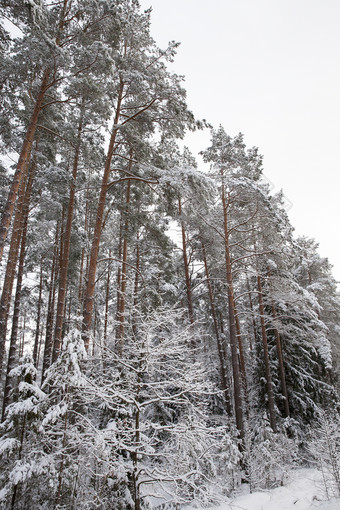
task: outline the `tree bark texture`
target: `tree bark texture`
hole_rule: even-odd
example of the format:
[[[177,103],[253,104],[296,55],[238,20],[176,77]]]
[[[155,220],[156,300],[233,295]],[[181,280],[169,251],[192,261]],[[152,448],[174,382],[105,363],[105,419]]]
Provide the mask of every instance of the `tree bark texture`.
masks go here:
[[[93,236],[87,282],[85,293],[83,316],[83,334],[84,344],[87,351],[89,347],[91,323],[92,319],[94,299],[97,263],[102,227],[103,218],[107,192],[109,179],[111,168],[111,163],[114,152],[118,130],[117,126],[119,121],[123,96],[124,84],[121,79],[113,128],[111,136],[102,181]]]
[[[28,224],[29,205],[27,202],[24,208],[23,216],[24,214],[24,222],[21,242],[19,262],[18,271],[16,291],[14,304],[14,308],[12,324],[12,328],[6,374],[3,403],[2,412],[2,421],[4,420],[5,412],[10,400],[10,392],[12,388],[12,379],[9,374],[15,366],[17,359],[16,353],[17,351],[17,342],[20,310],[22,286],[23,275],[26,250],[27,226]]]
[[[51,363],[52,352],[53,328],[54,316],[55,300],[56,284],[58,273],[58,264],[57,264],[59,248],[58,245],[58,241],[60,230],[60,226],[58,221],[56,228],[54,251],[51,269],[50,284],[49,291],[48,306],[46,322],[46,329],[44,351],[43,359],[42,378],[42,383],[44,380],[46,371],[49,367]]]
[[[221,172],[222,181],[221,192],[223,210],[224,236],[225,240],[224,244],[225,250],[226,277],[228,288],[228,304],[229,326],[230,342],[232,362],[234,393],[235,416],[237,429],[238,429],[240,438],[244,437],[243,409],[242,402],[242,393],[238,354],[238,345],[235,321],[234,296],[232,270],[229,242],[228,217],[226,193],[224,182],[223,169]]]
[[[29,178],[26,172],[21,183],[21,188],[13,225],[13,229],[6,268],[0,304],[0,379],[4,360],[7,328],[8,317],[12,295],[13,286],[15,277],[15,273],[18,259],[20,245],[24,224],[25,215],[24,212],[26,208],[28,212],[29,203],[33,181],[33,177],[35,170],[35,165],[33,162],[31,169]]]
[[[42,107],[45,94],[47,90],[50,73],[48,68],[44,73],[38,94],[26,133],[16,170],[14,174],[11,186],[0,222],[0,262],[1,262],[4,248],[16,201],[23,175],[27,174],[29,165],[32,148],[36,132],[39,114]]]
[[[72,178],[70,188],[66,225],[63,240],[64,240],[61,255],[61,265],[59,281],[58,296],[55,330],[53,350],[52,362],[56,361],[56,360],[59,355],[61,347],[65,307],[65,302],[67,286],[67,278],[69,263],[69,259],[71,239],[72,224],[74,207],[76,188],[76,182],[80,150],[81,137],[82,133],[83,123],[84,109],[82,109],[78,126],[77,142],[73,164]]]

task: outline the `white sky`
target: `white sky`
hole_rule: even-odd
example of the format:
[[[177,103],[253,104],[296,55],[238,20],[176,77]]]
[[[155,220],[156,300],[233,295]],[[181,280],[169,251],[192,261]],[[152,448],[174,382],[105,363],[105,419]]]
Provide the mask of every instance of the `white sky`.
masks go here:
[[[185,76],[189,105],[197,118],[205,118],[216,128],[220,123],[232,137],[240,131],[244,133],[247,146],[258,146],[264,157],[264,174],[274,185],[273,192],[283,189],[285,195],[292,205],[288,213],[297,234],[315,238],[320,244],[320,254],[329,258],[334,267],[334,275],[340,282],[340,239],[338,230],[340,182],[339,168],[340,100],[340,0],[209,0],[140,0],[143,9],[153,6],[151,33],[159,45],[164,47],[170,39],[182,42],[172,69]],[[190,136],[187,143],[194,153],[209,146],[209,133],[198,133]]]

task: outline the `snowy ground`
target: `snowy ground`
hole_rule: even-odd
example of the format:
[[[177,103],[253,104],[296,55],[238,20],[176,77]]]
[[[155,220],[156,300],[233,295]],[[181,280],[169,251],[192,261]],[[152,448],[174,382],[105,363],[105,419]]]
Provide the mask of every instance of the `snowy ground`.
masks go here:
[[[257,492],[250,494],[245,494],[229,500],[219,506],[211,507],[210,510],[312,510],[340,510],[340,499],[335,499],[327,500],[327,496],[325,492],[325,487],[321,473],[314,469],[299,469],[291,473],[290,479],[286,486],[267,491]],[[185,510],[194,510],[193,507],[189,507]]]

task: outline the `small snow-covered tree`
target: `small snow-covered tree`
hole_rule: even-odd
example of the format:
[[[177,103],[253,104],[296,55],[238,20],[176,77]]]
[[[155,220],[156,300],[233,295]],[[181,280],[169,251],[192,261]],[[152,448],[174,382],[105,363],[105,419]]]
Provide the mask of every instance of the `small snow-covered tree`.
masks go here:
[[[186,311],[167,307],[161,307],[146,314],[136,313],[134,327],[127,330],[124,354],[119,356],[108,349],[105,374],[100,376],[97,385],[102,387],[106,398],[106,407],[103,414],[103,419],[107,426],[114,423],[118,439],[120,458],[125,460],[125,469],[135,510],[139,510],[152,497],[161,502],[171,501],[179,504],[191,501],[208,502],[207,485],[214,480],[221,479],[224,471],[224,485],[228,484],[239,457],[236,441],[226,441],[227,425],[208,416],[209,396],[219,391],[209,381],[209,369],[203,365],[199,351],[193,354],[191,341],[192,329],[185,319]],[[223,452],[229,457],[230,467],[222,466],[219,457]]]
[[[340,421],[338,413],[334,412],[326,412],[320,409],[317,420],[313,425],[311,429],[311,435],[307,450],[312,457],[313,461],[322,472],[325,490],[327,497],[340,497]]]
[[[5,419],[0,428],[1,485],[2,485],[0,501],[1,509],[6,510],[15,508],[20,509],[26,508],[25,501],[30,500],[33,507],[39,508],[39,495],[34,486],[33,481],[53,469],[50,464],[52,457],[41,449],[39,438],[39,428],[42,418],[42,406],[47,396],[38,386],[35,380],[37,372],[30,356],[25,356],[11,372],[10,376],[17,381],[17,385],[13,388],[11,397],[15,401],[8,406]]]

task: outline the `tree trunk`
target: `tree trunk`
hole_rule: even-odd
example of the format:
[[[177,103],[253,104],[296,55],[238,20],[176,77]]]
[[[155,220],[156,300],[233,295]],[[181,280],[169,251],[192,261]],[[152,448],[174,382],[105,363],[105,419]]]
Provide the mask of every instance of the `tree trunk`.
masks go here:
[[[17,281],[16,293],[15,297],[13,317],[8,360],[7,367],[2,411],[2,422],[4,419],[5,411],[9,403],[10,396],[10,392],[12,388],[12,379],[9,374],[15,366],[17,359],[16,353],[17,349],[17,341],[19,320],[21,297],[23,274],[26,251],[26,246],[27,230],[29,209],[29,205],[26,201],[23,213],[24,217],[24,222],[21,243],[19,262]]]
[[[111,273],[110,268],[111,264],[111,260],[110,260],[108,264],[107,273],[106,289],[105,298],[105,310],[104,321],[103,344],[103,348],[102,352],[103,364],[104,373],[106,372],[107,364],[106,359],[107,361],[107,341],[108,321],[109,307],[110,287],[110,283]],[[111,250],[109,250],[109,259],[111,259],[111,254]]]
[[[274,321],[274,330],[276,342],[277,351],[279,363],[279,369],[281,385],[282,394],[284,398],[284,402],[285,416],[288,417],[290,416],[289,401],[286,383],[284,364],[282,348],[281,340],[279,332],[275,324],[277,319],[276,309],[274,303],[272,306],[272,313]]]
[[[189,266],[187,252],[187,247],[186,234],[184,222],[182,218],[182,205],[180,197],[178,200],[179,216],[181,225],[182,241],[183,260],[184,264],[185,276],[187,299],[188,313],[189,319],[192,325],[194,322],[193,308],[192,301],[192,297],[190,275]]]
[[[116,290],[117,288],[116,295],[116,317],[115,315],[116,324],[118,324],[119,320],[120,302],[121,280],[121,265],[118,266],[116,282],[117,280]],[[118,248],[118,259],[122,261],[123,239],[123,212],[121,212],[120,217],[119,239]],[[117,337],[117,333],[116,331],[116,335]]]
[[[247,418],[249,417],[250,406],[249,403],[248,389],[246,369],[245,360],[243,350],[243,346],[241,330],[238,315],[237,310],[234,299],[234,306],[235,324],[238,342],[239,354],[239,360],[242,379],[243,393],[244,397],[245,407]]]
[[[231,352],[233,375],[235,412],[236,424],[240,438],[244,438],[243,408],[242,403],[242,394],[239,367],[238,352],[237,337],[235,321],[235,317],[233,284],[231,260],[229,244],[228,218],[226,197],[224,181],[223,170],[221,170],[222,182],[221,192],[224,220],[225,255],[226,271],[226,277],[228,288],[228,304],[229,326]]]
[[[83,301],[84,285],[84,274],[87,275],[87,270],[84,270],[85,256],[85,247],[82,248],[80,267],[79,281],[78,296],[78,302],[79,312],[82,308]],[[90,234],[89,231],[89,189],[88,187],[86,193],[85,214],[84,225],[84,229],[89,239]]]
[[[228,379],[225,366],[226,361],[224,355],[221,338],[220,336],[215,306],[212,288],[210,278],[206,255],[205,246],[201,238],[202,253],[205,270],[211,309],[213,320],[217,345],[218,357],[219,355],[220,369],[221,385],[224,395],[226,410],[228,415],[231,416],[232,412],[230,399]]]
[[[135,274],[134,291],[134,295],[133,306],[134,310],[133,314],[132,329],[135,340],[137,336],[137,309],[138,299],[139,281],[140,259],[140,249],[139,234],[139,230],[137,231],[136,250],[136,261],[135,266],[136,270]]]
[[[271,373],[269,357],[268,344],[266,331],[265,318],[262,289],[261,278],[259,274],[257,277],[258,288],[259,304],[260,320],[261,324],[262,340],[263,349],[265,366],[265,371],[267,388],[268,402],[269,414],[271,427],[274,432],[277,432],[275,412],[273,390]]]
[[[37,311],[36,328],[34,345],[33,356],[33,362],[35,367],[37,368],[38,366],[39,353],[40,337],[40,329],[41,311],[42,299],[43,277],[43,259],[41,259],[40,275],[39,288],[39,295],[38,300]]]
[[[73,215],[76,187],[76,182],[80,149],[81,138],[83,125],[84,107],[84,101],[83,99],[78,128],[77,142],[73,164],[72,178],[70,188],[69,200],[66,225],[64,236],[63,250],[61,253],[61,266],[59,282],[58,297],[55,330],[54,344],[53,349],[52,362],[55,362],[60,353],[62,338],[62,331],[64,319],[65,301],[67,285],[67,276],[68,272],[71,237]]]
[[[247,383],[246,368],[244,355],[243,350],[243,346],[241,330],[238,315],[237,309],[235,303],[235,299],[234,302],[234,306],[235,324],[238,342],[239,358],[240,362],[240,366],[243,382],[245,388],[245,392],[247,389]]]
[[[52,333],[53,329],[54,309],[56,285],[58,270],[57,266],[58,252],[59,222],[58,221],[56,228],[54,251],[51,269],[50,285],[49,292],[48,306],[46,322],[46,329],[44,351],[43,359],[42,376],[42,383],[44,380],[46,371],[49,367],[51,363],[52,347]]]
[[[20,194],[15,215],[8,258],[2,292],[0,306],[0,379],[4,360],[7,328],[8,317],[11,300],[16,267],[18,258],[20,243],[24,225],[24,210],[26,206],[28,209],[33,179],[33,175],[35,170],[35,166],[33,163],[31,170],[29,180],[27,174],[25,174],[21,184]]]
[[[48,68],[44,73],[40,88],[30,120],[26,133],[19,159],[16,170],[14,174],[12,183],[0,222],[0,263],[2,259],[4,247],[12,217],[16,200],[22,179],[23,175],[27,174],[29,165],[32,148],[36,131],[40,111],[42,107],[45,94],[48,86],[48,82],[50,74],[50,70]]]
[[[123,255],[121,275],[121,285],[119,295],[119,302],[118,325],[116,341],[116,348],[118,355],[122,356],[124,345],[125,314],[126,300],[127,270],[127,257],[128,239],[129,217],[129,209],[131,190],[131,180],[128,180],[127,190],[126,195],[125,218],[124,232],[123,245]],[[131,155],[130,166],[129,170],[131,171],[132,157]]]
[[[249,300],[249,304],[251,313],[252,321],[252,326],[254,339],[254,343],[256,346],[257,340],[257,330],[255,317],[254,308],[251,296],[251,291],[249,282],[248,277],[248,275],[246,279],[247,285],[248,294]],[[252,351],[252,343],[250,340],[250,348]]]
[[[83,316],[83,337],[86,350],[89,348],[90,334],[94,300],[95,284],[98,254],[102,228],[102,224],[111,167],[111,163],[114,151],[118,130],[117,126],[119,122],[122,101],[123,99],[124,84],[121,79],[118,95],[118,99],[113,128],[110,140],[104,171],[98,205],[92,243],[89,267],[87,283],[85,293]]]

